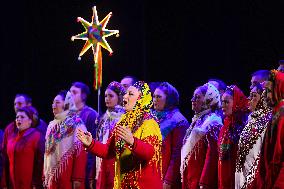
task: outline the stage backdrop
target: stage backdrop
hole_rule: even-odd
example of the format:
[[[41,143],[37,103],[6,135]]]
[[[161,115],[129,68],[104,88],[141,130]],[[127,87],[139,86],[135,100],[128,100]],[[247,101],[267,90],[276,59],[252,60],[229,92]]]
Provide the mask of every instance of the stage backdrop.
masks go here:
[[[279,55],[284,54],[284,24],[281,14],[284,7],[283,3],[268,1],[267,2],[254,0],[230,1],[223,0],[217,1],[207,0],[159,1],[147,1],[143,0],[129,1],[107,0],[90,1],[82,0],[52,0],[15,0],[1,2],[1,34],[0,51],[1,55],[0,74],[1,85],[0,94],[0,127],[4,128],[7,123],[14,119],[13,100],[16,93],[29,93],[33,99],[33,104],[39,111],[42,118],[48,123],[52,118],[51,103],[56,93],[62,89],[69,89],[72,82],[77,81],[86,82],[91,88],[93,80],[92,55],[90,51],[83,57],[81,63],[76,60],[84,42],[71,43],[71,36],[82,31],[82,26],[76,22],[77,15],[89,19],[92,13],[91,7],[96,4],[100,20],[111,11],[113,15],[108,25],[108,29],[120,29],[120,38],[109,37],[108,41],[115,52],[111,58],[103,50],[103,89],[113,80],[119,81],[125,75],[136,75],[140,80],[153,81],[167,81],[174,85],[179,90],[181,98],[181,110],[189,119],[192,115],[190,101],[194,88],[202,84],[212,77],[221,79],[230,84],[236,84],[248,94],[250,75],[255,70],[276,68]],[[88,104],[97,109],[96,92],[93,91],[89,99]]]

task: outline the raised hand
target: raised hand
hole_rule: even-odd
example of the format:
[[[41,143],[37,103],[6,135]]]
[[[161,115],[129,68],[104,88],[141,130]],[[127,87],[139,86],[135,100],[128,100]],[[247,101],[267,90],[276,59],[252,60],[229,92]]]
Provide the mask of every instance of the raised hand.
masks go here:
[[[122,139],[127,143],[130,145],[133,145],[134,141],[134,138],[132,133],[130,129],[129,128],[125,128],[121,126],[117,126],[116,129],[116,135]]]
[[[86,146],[90,146],[90,145],[92,141],[92,137],[91,133],[87,131],[87,132],[82,131],[84,130],[78,129],[77,136],[78,139]]]

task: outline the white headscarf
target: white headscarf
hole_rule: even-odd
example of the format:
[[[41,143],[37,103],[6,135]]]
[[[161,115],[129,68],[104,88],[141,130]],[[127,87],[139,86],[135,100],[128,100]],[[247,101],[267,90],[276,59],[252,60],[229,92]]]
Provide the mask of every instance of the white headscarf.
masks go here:
[[[207,83],[202,86],[207,86],[206,94],[205,95],[204,100],[203,111],[197,114],[192,118],[192,122],[186,133],[184,140],[184,143],[181,150],[181,164],[180,169],[181,175],[183,178],[183,173],[188,164],[188,160],[193,153],[196,148],[195,147],[198,142],[209,132],[209,130],[215,127],[219,127],[223,125],[221,117],[215,113],[212,113],[211,110],[212,106],[216,106],[220,107],[220,94],[217,88],[213,85],[209,83]],[[217,133],[214,137],[217,141],[218,135],[218,134]],[[203,121],[202,118],[203,116],[205,116]]]
[[[66,95],[64,103],[64,107],[68,107],[67,110],[71,110],[76,111],[77,109],[75,105],[75,104],[74,100],[70,91],[68,91]]]
[[[202,85],[207,87],[207,89],[204,100],[205,102],[205,107],[203,108],[208,109],[210,109],[212,106],[217,105],[217,107],[220,107],[221,105],[220,98],[220,94],[217,88],[213,85],[209,83],[205,83],[207,84]]]

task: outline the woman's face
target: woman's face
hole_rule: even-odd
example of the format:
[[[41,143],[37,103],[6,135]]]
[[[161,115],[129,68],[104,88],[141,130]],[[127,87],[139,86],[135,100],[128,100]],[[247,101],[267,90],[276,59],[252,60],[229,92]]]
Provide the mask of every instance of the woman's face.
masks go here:
[[[250,92],[250,95],[248,99],[249,99],[249,109],[251,112],[255,111],[256,107],[260,100],[260,96],[261,97],[259,93],[257,91],[257,87],[253,87]]]
[[[266,81],[264,85],[265,87],[265,98],[268,105],[268,106],[272,107],[276,104],[275,103],[273,99],[273,83],[270,81]]]
[[[157,111],[163,111],[165,107],[166,103],[166,95],[161,89],[157,88],[156,89],[154,93],[153,98],[154,109]]]
[[[132,111],[140,95],[140,93],[138,89],[133,86],[130,86],[127,90],[127,91],[123,98],[123,104],[126,111]]]
[[[230,116],[232,114],[233,106],[233,97],[229,94],[225,92],[222,96],[222,110],[224,115],[226,116]]]
[[[52,104],[52,108],[54,116],[57,114],[58,114],[64,111],[64,100],[61,95],[57,95],[54,99]]]
[[[192,110],[196,113],[198,113],[202,111],[202,107],[204,104],[204,99],[205,97],[200,90],[201,89],[196,89],[194,92],[193,96],[191,100],[192,104]]]
[[[18,112],[16,115],[16,125],[20,132],[21,131],[31,127],[32,121],[27,115],[25,112]]]
[[[105,94],[105,102],[106,106],[109,110],[110,107],[110,109],[115,107],[118,103],[119,99],[117,94],[112,90],[110,89],[106,89]]]

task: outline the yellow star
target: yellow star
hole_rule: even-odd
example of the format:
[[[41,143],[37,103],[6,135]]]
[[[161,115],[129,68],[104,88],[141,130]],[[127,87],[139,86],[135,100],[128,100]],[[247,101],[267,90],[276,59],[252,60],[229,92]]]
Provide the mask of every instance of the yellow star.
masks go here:
[[[111,48],[105,38],[112,35],[117,34],[120,32],[117,30],[111,30],[105,29],[106,26],[112,14],[111,12],[100,22],[99,23],[98,19],[96,7],[94,5],[93,10],[92,22],[90,23],[79,16],[76,21],[81,22],[81,23],[85,29],[85,32],[82,33],[75,36],[72,36],[71,40],[74,41],[74,39],[77,39],[86,40],[86,42],[84,46],[79,55],[79,59],[90,47],[92,47],[94,56],[95,57],[97,56],[98,48],[102,47],[109,51],[110,55],[113,52]]]
[[[119,31],[117,30],[111,30],[105,29],[106,26],[112,14],[111,12],[101,21],[99,23],[97,14],[96,5],[95,7],[94,5],[93,10],[92,22],[90,23],[79,16],[76,21],[81,22],[86,31],[82,33],[75,36],[72,36],[71,40],[73,41],[76,39],[86,40],[86,42],[79,55],[78,59],[80,60],[81,58],[87,50],[91,47],[92,47],[95,65],[95,88],[97,89],[101,84],[102,73],[101,51],[101,47],[109,51],[110,54],[114,53],[105,38],[112,35],[117,34],[118,37]]]

